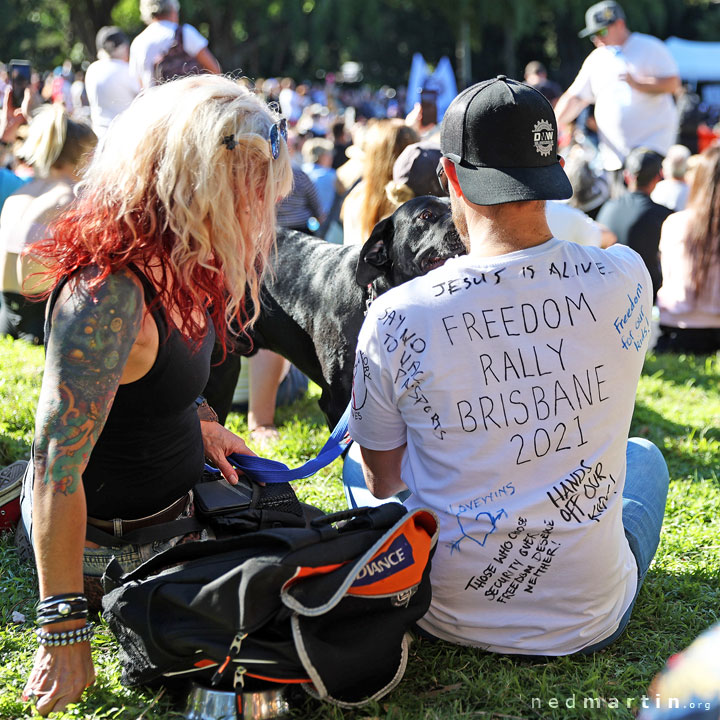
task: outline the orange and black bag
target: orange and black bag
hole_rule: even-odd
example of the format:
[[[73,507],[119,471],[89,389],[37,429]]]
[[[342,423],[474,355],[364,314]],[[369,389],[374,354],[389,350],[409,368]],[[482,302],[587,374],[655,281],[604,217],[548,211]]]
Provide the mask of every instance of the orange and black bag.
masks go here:
[[[239,692],[262,689],[274,684],[299,684],[313,696],[348,708],[378,699],[395,687],[403,677],[408,657],[408,631],[430,606],[430,561],[437,539],[437,518],[431,510],[419,509],[410,512],[395,502],[372,508],[360,508],[315,518],[307,528],[282,527],[248,533],[234,538],[183,544],[160,554],[128,574],[113,579],[113,564],[107,569],[103,614],[122,646],[123,682],[132,685],[181,678],[210,682],[217,687]]]

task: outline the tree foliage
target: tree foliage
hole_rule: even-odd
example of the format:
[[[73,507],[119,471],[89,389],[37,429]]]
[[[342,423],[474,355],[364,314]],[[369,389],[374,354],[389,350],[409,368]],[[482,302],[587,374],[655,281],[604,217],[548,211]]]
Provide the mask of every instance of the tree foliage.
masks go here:
[[[591,0],[513,0],[503,3],[493,0],[364,0],[358,3],[345,0],[183,0],[181,16],[209,37],[210,45],[225,70],[240,72],[252,78],[285,75],[308,80],[337,69],[348,59],[362,63],[365,79],[376,84],[398,84],[406,80],[413,52],[420,51],[431,64],[446,54],[454,61],[458,42],[464,26],[470,39],[472,76],[474,80],[504,73],[518,78],[529,59],[542,59],[558,80],[569,83],[591,46],[576,36]],[[0,0],[0,45],[3,61],[15,57],[30,59],[38,69],[50,69],[68,57],[77,64],[95,57],[94,36],[101,25],[117,24],[133,36],[143,29],[136,0],[32,0]],[[664,38],[673,35],[691,39],[714,40],[720,37],[720,4],[712,0],[622,0],[631,28]]]

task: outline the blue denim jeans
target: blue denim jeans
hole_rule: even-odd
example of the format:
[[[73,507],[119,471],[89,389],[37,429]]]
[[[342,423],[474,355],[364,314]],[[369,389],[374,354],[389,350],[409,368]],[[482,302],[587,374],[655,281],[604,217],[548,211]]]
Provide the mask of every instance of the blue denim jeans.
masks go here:
[[[654,444],[642,438],[629,438],[626,451],[627,469],[623,497],[622,517],[625,535],[638,567],[638,581],[635,595],[614,633],[607,638],[580,651],[584,655],[599,650],[613,642],[621,635],[628,623],[639,592],[650,564],[657,550],[664,514],[669,482],[668,468],[662,454]],[[376,500],[366,488],[359,459],[357,447],[355,453],[348,453],[343,468],[343,483],[349,507],[357,507],[369,500],[375,505],[390,501],[403,502],[400,495],[387,500]],[[433,637],[423,630],[423,637]]]
[[[614,633],[603,640],[583,649],[581,654],[588,654],[604,648],[616,640],[626,628],[646,574],[659,544],[660,532],[664,516],[669,483],[669,475],[667,465],[659,449],[650,441],[640,438],[630,438],[626,449],[627,469],[623,497],[622,517],[625,534],[638,567],[638,581],[635,595]]]

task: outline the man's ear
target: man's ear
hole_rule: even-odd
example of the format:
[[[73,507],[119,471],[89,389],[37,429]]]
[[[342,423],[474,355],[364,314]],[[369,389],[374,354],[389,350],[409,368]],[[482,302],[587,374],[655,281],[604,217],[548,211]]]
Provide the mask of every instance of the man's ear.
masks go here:
[[[443,165],[449,183],[458,197],[462,197],[463,195],[457,176],[456,169],[454,163],[446,159]]]
[[[365,287],[382,274],[388,274],[391,268],[390,253],[390,245],[392,241],[392,227],[391,218],[386,218],[375,225],[370,237],[364,244],[361,250],[356,271],[356,281],[361,287]]]

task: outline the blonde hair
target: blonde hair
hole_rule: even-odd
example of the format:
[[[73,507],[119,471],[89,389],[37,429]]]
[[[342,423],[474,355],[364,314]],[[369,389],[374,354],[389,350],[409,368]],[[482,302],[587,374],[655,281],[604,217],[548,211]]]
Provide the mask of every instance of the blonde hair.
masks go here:
[[[382,119],[370,126],[364,140],[364,154],[361,213],[361,233],[364,238],[369,237],[376,223],[393,212],[395,208],[386,195],[386,185],[393,179],[393,166],[395,161],[405,147],[420,140],[417,133],[398,119]]]
[[[286,144],[280,140],[278,158],[272,158],[268,132],[279,117],[246,88],[228,78],[216,75],[188,76],[144,90],[113,122],[78,188],[79,206],[56,233],[67,247],[55,252],[66,265],[96,264],[105,274],[131,262],[142,261],[164,273],[159,296],[166,309],[177,308],[183,317],[182,334],[192,338],[201,337],[205,327],[188,308],[206,308],[212,302],[217,335],[224,340],[227,326],[236,318],[242,327],[257,318],[261,277],[275,238],[275,203],[291,189],[292,175]],[[246,290],[252,301],[251,318],[244,313]],[[72,261],[71,248],[81,259]]]
[[[17,155],[34,168],[37,177],[47,177],[52,167],[79,166],[84,156],[91,151],[97,143],[97,138],[89,125],[71,120],[61,104],[44,105],[32,118],[26,139]]]
[[[406,202],[416,197],[415,192],[407,184],[391,180],[385,187],[386,196],[393,209],[393,211]]]

